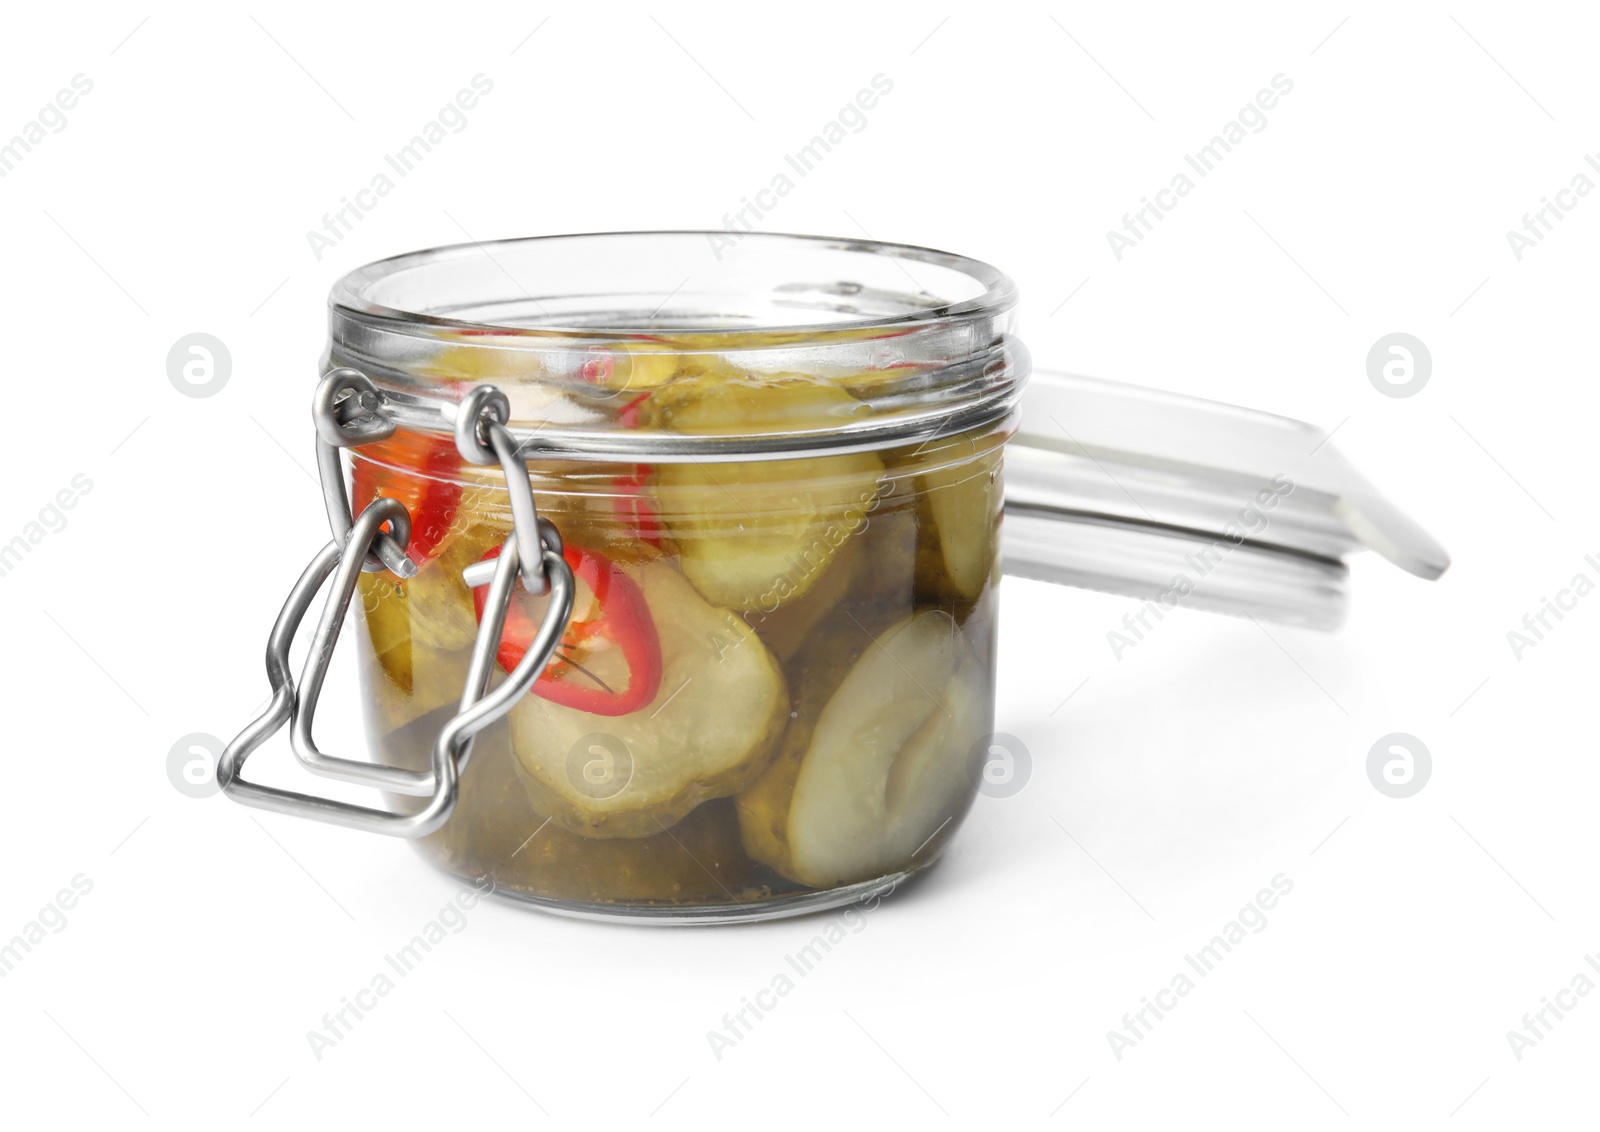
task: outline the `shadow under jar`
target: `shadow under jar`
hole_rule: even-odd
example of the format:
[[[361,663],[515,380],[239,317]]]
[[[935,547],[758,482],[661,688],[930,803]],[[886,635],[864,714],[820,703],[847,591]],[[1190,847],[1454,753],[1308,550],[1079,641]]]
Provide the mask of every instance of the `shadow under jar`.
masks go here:
[[[749,235],[727,249],[700,233],[634,233],[530,239],[419,252],[358,269],[334,288],[328,364],[368,375],[402,426],[390,438],[352,448],[351,511],[388,496],[406,505],[415,576],[364,572],[357,587],[366,721],[376,762],[424,772],[440,729],[458,709],[488,586],[472,587],[462,571],[496,554],[513,529],[502,469],[467,464],[442,426],[468,389],[489,382],[506,394],[540,516],[555,523],[574,582],[573,610],[552,659],[526,697],[474,740],[448,821],[416,844],[434,865],[559,912],[709,922],[805,912],[881,892],[936,859],[975,797],[992,727],[1003,444],[1013,431],[1028,358],[1011,334],[1012,284],[988,265],[920,248],[804,237]],[[507,672],[525,654],[549,600],[517,587],[496,658]]]

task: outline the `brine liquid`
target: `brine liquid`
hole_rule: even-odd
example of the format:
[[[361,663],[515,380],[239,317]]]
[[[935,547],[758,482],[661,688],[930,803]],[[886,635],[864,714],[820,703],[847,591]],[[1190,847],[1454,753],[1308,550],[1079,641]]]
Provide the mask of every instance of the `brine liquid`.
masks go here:
[[[1001,438],[983,435],[896,453],[707,467],[585,469],[535,486],[542,513],[554,520],[567,543],[601,556],[636,583],[659,624],[662,685],[649,703],[623,717],[592,714],[538,697],[477,736],[450,821],[418,846],[431,863],[465,878],[492,876],[497,890],[552,901],[625,908],[720,906],[756,911],[774,899],[865,882],[918,867],[937,856],[974,798],[992,726]],[[510,529],[502,492],[488,478],[461,488],[418,576],[403,582],[386,573],[362,576],[364,682],[374,759],[415,769],[427,768],[434,738],[459,701],[477,617],[459,571],[500,544]],[[559,676],[599,697],[621,694],[630,680],[616,611],[586,592],[579,604],[605,630],[572,642]],[[407,506],[426,507],[419,489]]]

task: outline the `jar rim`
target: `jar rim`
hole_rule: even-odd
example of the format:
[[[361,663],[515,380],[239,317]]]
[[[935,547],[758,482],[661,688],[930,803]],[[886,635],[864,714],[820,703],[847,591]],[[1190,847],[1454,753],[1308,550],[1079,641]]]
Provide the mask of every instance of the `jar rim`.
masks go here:
[[[555,321],[518,324],[483,318],[458,317],[412,308],[424,305],[380,301],[374,294],[398,277],[439,268],[476,257],[487,257],[513,285],[522,286],[494,254],[580,243],[596,245],[612,241],[704,239],[715,250],[717,240],[733,242],[736,253],[750,240],[760,248],[805,248],[882,257],[898,262],[907,279],[916,284],[903,261],[930,265],[969,280],[983,290],[951,302],[930,303],[905,313],[769,325],[679,325],[672,328],[704,338],[733,340],[763,330],[824,336],[844,331],[914,328],[918,324],[989,318],[1009,311],[1017,304],[1017,287],[1007,275],[984,261],[923,246],[875,240],[805,234],[696,229],[665,229],[580,232],[472,241],[417,250],[371,262],[346,273],[332,287],[328,302],[336,315],[386,323],[389,329],[444,336],[465,332],[494,333],[501,348],[514,348],[518,337],[527,339],[529,348],[539,348],[541,339],[551,336],[603,340],[648,334],[661,328],[645,317],[615,324]]]
[[[982,261],[913,245],[821,236],[679,230],[555,235],[452,245],[383,259],[344,275],[330,295],[330,340],[324,368],[352,368],[372,381],[398,426],[447,433],[468,387],[492,383],[509,397],[509,430],[526,447],[579,459],[724,460],[871,450],[990,425],[1011,415],[1028,371],[1026,352],[1012,333],[1018,292],[1009,277]],[[706,395],[744,388],[779,389],[794,381],[836,387],[851,397],[851,414],[704,426],[704,433],[638,424],[626,407],[696,367],[720,372],[727,385]]]

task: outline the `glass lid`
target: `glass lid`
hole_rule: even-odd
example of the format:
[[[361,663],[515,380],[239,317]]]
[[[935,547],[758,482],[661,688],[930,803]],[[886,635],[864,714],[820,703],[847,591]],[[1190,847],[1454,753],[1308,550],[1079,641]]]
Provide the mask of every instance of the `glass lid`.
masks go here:
[[[1006,449],[1004,568],[1009,573],[1154,601],[1328,629],[1341,623],[1347,602],[1348,557],[1369,548],[1420,579],[1435,580],[1450,566],[1446,550],[1366,481],[1315,426],[1268,413],[1140,387],[1057,372],[1035,371],[1022,402],[1020,426]]]

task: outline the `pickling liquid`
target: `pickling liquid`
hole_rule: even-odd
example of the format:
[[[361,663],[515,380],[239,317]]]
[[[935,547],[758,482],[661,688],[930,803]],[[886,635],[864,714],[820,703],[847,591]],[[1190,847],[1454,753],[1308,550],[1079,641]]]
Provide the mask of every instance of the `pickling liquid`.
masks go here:
[[[801,895],[849,890],[916,870],[936,858],[975,797],[992,727],[1002,432],[988,432],[884,453],[715,465],[568,465],[534,473],[540,513],[556,522],[579,578],[572,622],[542,680],[507,717],[476,737],[449,822],[417,846],[434,865],[466,879],[492,878],[497,891],[580,910],[706,908],[742,916]],[[479,614],[460,570],[500,547],[512,528],[497,470],[428,468],[427,454],[375,445],[356,453],[355,509],[379,494],[400,496],[414,516],[413,557],[426,557],[417,576],[362,575],[363,673],[374,758],[425,770],[434,737],[460,700]],[[519,588],[503,642],[537,624],[544,603]]]

